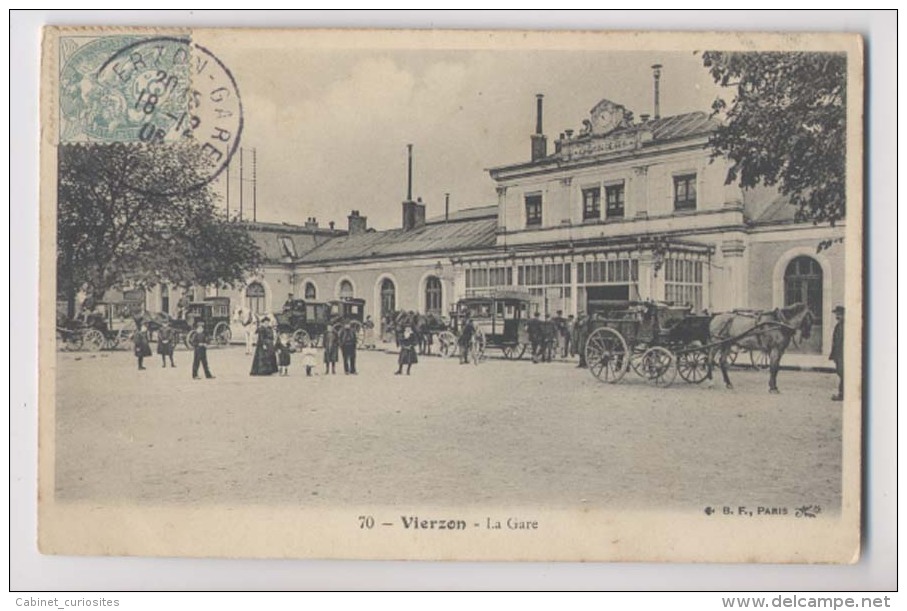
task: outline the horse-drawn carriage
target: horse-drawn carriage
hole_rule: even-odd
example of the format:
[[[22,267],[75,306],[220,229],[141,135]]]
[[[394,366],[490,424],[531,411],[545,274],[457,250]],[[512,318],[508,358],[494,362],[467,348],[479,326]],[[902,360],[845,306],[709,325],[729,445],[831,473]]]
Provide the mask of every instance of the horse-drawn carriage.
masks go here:
[[[135,331],[135,320],[143,311],[143,302],[136,299],[123,299],[90,303],[77,318],[70,319],[61,313],[57,313],[56,328],[56,336],[58,349],[74,351],[81,350],[97,351],[121,348],[131,348],[132,337]]]
[[[808,339],[814,317],[804,303],[764,312],[734,312],[715,315],[693,315],[691,307],[652,302],[612,302],[588,319],[584,355],[590,372],[601,381],[612,383],[621,380],[630,368],[649,381],[661,385],[671,384],[678,373],[686,382],[697,383],[711,377],[714,365],[719,365],[726,385],[731,386],[727,373],[727,365],[735,349],[768,355],[770,373],[770,391],[777,392],[776,379],[781,357],[796,333]]]
[[[585,343],[585,358],[591,373],[601,381],[613,383],[622,379],[629,369],[653,383],[663,385],[670,384],[678,373],[688,382],[698,383],[707,377],[709,354],[701,348],[708,344],[710,315],[692,315],[690,306],[678,306],[654,302],[610,301],[590,304],[593,313],[586,322],[588,334]]]
[[[331,322],[331,303],[299,299],[290,299],[284,304],[283,309],[280,313],[275,314],[277,333],[290,335],[295,345],[299,348],[307,346],[318,346],[327,327]]]
[[[498,290],[483,296],[469,297],[459,300],[455,311],[451,312],[451,322],[450,329],[440,334],[439,338],[442,354],[452,356],[459,352],[458,341],[467,312],[472,320],[475,332],[470,349],[472,358],[477,361],[485,357],[487,348],[499,348],[506,359],[520,359],[526,352],[530,344],[528,333],[528,321],[531,301],[528,294],[516,291]]]
[[[176,345],[183,341],[188,348],[193,348],[197,342],[199,332],[196,328],[200,322],[204,325],[205,339],[211,344],[218,346],[227,346],[232,338],[232,333],[230,325],[230,297],[207,297],[202,301],[190,302],[181,313],[182,317],[170,320],[171,327],[177,335]],[[156,330],[152,325],[152,333]]]

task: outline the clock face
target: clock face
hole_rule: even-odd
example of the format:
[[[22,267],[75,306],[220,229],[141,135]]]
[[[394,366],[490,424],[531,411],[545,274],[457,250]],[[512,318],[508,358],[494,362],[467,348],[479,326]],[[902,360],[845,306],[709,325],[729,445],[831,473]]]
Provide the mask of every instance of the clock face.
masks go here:
[[[598,134],[606,134],[614,130],[620,126],[624,118],[625,112],[623,107],[607,100],[602,100],[593,110],[591,114],[593,129],[593,133]]]

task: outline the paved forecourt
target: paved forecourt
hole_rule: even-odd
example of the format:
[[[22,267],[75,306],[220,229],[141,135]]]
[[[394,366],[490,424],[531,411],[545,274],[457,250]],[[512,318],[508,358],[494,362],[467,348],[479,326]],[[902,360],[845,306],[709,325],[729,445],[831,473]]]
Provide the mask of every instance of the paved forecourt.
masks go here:
[[[57,354],[56,499],[102,502],[331,505],[336,504],[542,504],[557,507],[588,505],[621,508],[697,509],[710,505],[820,505],[830,512],[839,508],[841,488],[841,404],[829,400],[837,385],[834,375],[805,371],[782,371],[779,375],[780,396],[767,393],[768,372],[731,370],[735,390],[676,382],[666,389],[650,386],[630,372],[618,385],[603,384],[570,361],[540,364],[491,358],[477,366],[457,364],[457,360],[423,356],[410,375],[395,376],[396,356],[382,352],[359,352],[359,376],[326,375],[307,378],[296,354],[288,377],[249,377],[251,359],[239,346],[208,351],[214,380],[191,380],[191,352],[177,351],[175,369],[161,367],[156,355],[141,372],[128,352]]]

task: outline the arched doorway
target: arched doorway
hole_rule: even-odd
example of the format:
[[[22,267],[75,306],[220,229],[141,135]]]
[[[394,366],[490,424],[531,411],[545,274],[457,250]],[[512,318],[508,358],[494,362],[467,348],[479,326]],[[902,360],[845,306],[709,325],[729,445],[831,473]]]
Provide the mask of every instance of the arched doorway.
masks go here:
[[[246,287],[245,296],[246,306],[248,310],[254,314],[264,313],[266,310],[266,305],[265,288],[260,282],[252,282]]]
[[[342,280],[339,286],[339,296],[341,299],[354,297],[354,291],[352,283],[348,280]]]
[[[796,257],[789,262],[785,269],[784,278],[784,306],[796,303],[806,303],[815,317],[810,339],[802,341],[799,347],[793,345],[788,349],[793,352],[821,353],[823,300],[823,274],[821,266],[817,260],[809,256],[802,255]]]
[[[381,306],[380,315],[382,320],[388,315],[392,313],[396,310],[396,288],[393,281],[386,277],[381,283],[380,300]]]
[[[425,309],[427,313],[438,315],[442,315],[442,287],[441,280],[435,276],[430,276],[426,279],[425,290]]]
[[[315,300],[317,297],[317,291],[314,283],[310,282],[306,282],[304,290],[304,299],[309,300]]]

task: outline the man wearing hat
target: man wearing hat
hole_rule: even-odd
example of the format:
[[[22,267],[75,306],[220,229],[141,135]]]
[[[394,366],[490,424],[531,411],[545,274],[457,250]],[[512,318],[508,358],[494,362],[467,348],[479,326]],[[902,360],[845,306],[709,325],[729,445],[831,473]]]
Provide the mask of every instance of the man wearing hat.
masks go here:
[[[542,322],[540,319],[540,314],[537,310],[528,322],[528,336],[531,344],[532,360],[533,364],[538,363],[541,355],[541,351],[540,346],[542,345],[543,337],[543,329]]]
[[[834,308],[833,312],[836,318],[836,324],[833,331],[832,344],[829,360],[835,361],[836,372],[839,378],[839,384],[838,393],[832,397],[832,401],[843,401],[844,363],[844,336],[843,332],[844,316],[845,311],[844,307],[839,305]]]

